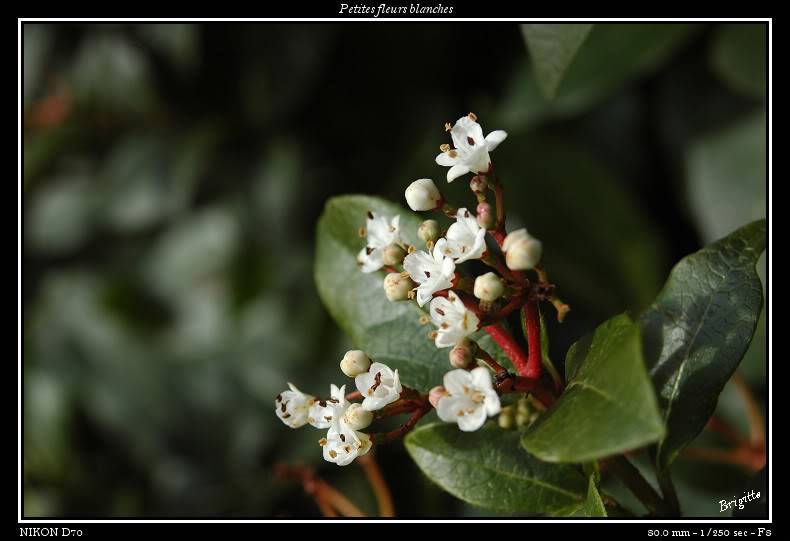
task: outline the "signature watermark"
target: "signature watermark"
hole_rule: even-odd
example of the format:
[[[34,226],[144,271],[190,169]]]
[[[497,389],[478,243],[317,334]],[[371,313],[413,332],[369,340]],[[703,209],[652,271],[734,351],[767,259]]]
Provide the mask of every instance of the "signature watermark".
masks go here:
[[[755,492],[753,489],[748,492],[744,492],[742,497],[735,499],[735,497],[731,500],[719,500],[720,508],[720,512],[724,512],[728,510],[737,508],[741,510],[744,509],[746,502],[750,502],[760,498],[760,492]]]

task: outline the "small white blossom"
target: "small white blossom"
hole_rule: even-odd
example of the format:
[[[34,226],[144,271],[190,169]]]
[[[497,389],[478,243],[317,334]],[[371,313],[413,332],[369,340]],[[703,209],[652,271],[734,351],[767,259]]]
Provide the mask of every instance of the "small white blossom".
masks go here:
[[[419,306],[423,306],[430,301],[435,292],[452,287],[452,280],[455,270],[455,261],[446,254],[447,248],[447,239],[439,239],[434,247],[432,254],[424,251],[416,251],[406,256],[403,264],[405,269],[410,275],[412,280],[418,283],[416,298]]]
[[[351,428],[342,418],[338,418],[329,430],[325,438],[322,438],[319,442],[323,449],[323,457],[326,461],[334,463],[340,466],[344,466],[350,464],[353,460],[359,456],[365,455],[372,448],[372,443],[370,437],[366,434],[357,431]]]
[[[502,245],[502,249],[505,253],[506,265],[512,270],[528,270],[533,268],[540,262],[542,255],[542,242],[528,234],[526,229],[522,228],[507,235]]]
[[[418,179],[410,184],[405,191],[405,197],[410,208],[415,211],[426,211],[435,209],[443,198],[435,184],[431,179]]]
[[[329,428],[335,420],[338,414],[342,415],[349,404],[345,397],[345,385],[339,388],[335,384],[331,384],[330,399],[323,399],[315,398],[311,407],[310,407],[307,421],[313,426],[317,428]]]
[[[399,399],[402,389],[399,377],[398,370],[393,371],[387,366],[382,363],[376,362],[370,366],[368,372],[356,376],[355,381],[356,387],[363,397],[362,407],[368,411],[375,411]]]
[[[288,426],[292,428],[298,428],[304,425],[308,422],[309,412],[315,401],[315,397],[305,394],[289,382],[288,385],[290,389],[282,392],[275,398],[275,411],[278,417]]]
[[[480,227],[476,218],[465,208],[461,208],[457,210],[456,218],[456,222],[450,226],[447,232],[447,246],[444,252],[455,260],[456,264],[472,259],[479,259],[486,250],[485,236],[486,230]]]
[[[476,331],[479,323],[478,317],[464,306],[463,302],[455,293],[450,291],[447,298],[441,297],[434,298],[430,305],[430,314],[433,322],[438,328],[435,343],[438,348],[452,347],[462,339],[470,335]]]
[[[361,250],[357,257],[358,264],[360,265],[362,272],[367,273],[375,272],[384,266],[384,252],[386,248],[392,244],[398,244],[402,243],[399,231],[399,216],[396,216],[391,219],[382,215],[375,215],[371,212],[368,212],[366,227],[367,242],[366,247]]]
[[[448,183],[469,172],[478,173],[484,173],[488,171],[490,164],[489,152],[493,151],[508,135],[503,129],[494,131],[484,138],[481,126],[475,121],[476,117],[472,115],[460,118],[451,129],[451,136],[455,148],[443,147],[443,152],[436,157],[436,162],[440,165],[450,167],[447,176]]]
[[[486,367],[478,367],[470,371],[459,369],[453,370],[445,374],[443,382],[447,394],[439,399],[436,410],[440,419],[446,422],[456,422],[462,431],[470,432],[479,429],[485,422],[487,417],[493,416],[500,412],[501,406],[499,398],[493,387],[490,374]]]

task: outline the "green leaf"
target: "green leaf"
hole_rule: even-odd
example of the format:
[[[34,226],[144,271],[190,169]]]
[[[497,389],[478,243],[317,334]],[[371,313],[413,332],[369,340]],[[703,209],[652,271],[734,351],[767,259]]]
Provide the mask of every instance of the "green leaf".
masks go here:
[[[589,478],[587,496],[583,510],[585,517],[606,517],[607,513],[603,502],[599,493],[593,476],[591,475]]]
[[[583,150],[565,142],[545,137],[515,136],[496,149],[498,174],[503,182],[508,210],[508,230],[524,226],[543,242],[545,263],[550,272],[551,281],[559,286],[558,294],[575,308],[579,307],[603,319],[627,309],[641,310],[650,305],[659,291],[664,277],[660,269],[666,267],[666,245],[657,229],[640,205],[608,167]]]
[[[562,82],[552,100],[546,98],[540,88],[540,78],[526,64],[517,75],[500,112],[500,125],[512,135],[526,130],[549,117],[574,115],[586,110],[640,76],[654,71],[677,50],[698,27],[694,25],[657,23],[653,24],[595,24],[563,74]]]
[[[761,282],[754,267],[766,243],[766,221],[759,220],[741,228],[727,237],[680,261],[672,271],[666,284],[653,305],[639,318],[643,331],[645,357],[663,412],[666,435],[659,445],[656,456],[659,467],[667,467],[683,447],[700,433],[716,407],[718,396],[744,356],[754,333],[763,300]]]
[[[760,24],[731,24],[722,26],[718,31],[712,44],[711,59],[712,67],[722,80],[735,91],[750,97],[764,100],[766,96],[767,70],[767,40],[766,33],[767,23]]]
[[[528,514],[567,515],[574,513],[584,505],[586,490],[584,477],[572,466],[545,463],[524,452],[519,445],[519,432],[500,429],[495,423],[489,423],[480,430],[470,433],[461,432],[456,425],[432,424],[418,429],[408,435],[405,441],[407,450],[420,468],[430,479],[452,495],[471,504],[501,512]]]
[[[315,278],[319,295],[335,321],[350,337],[355,346],[365,351],[374,359],[399,370],[403,384],[425,391],[442,382],[443,375],[449,370],[448,349],[438,349],[426,335],[434,328],[430,325],[420,325],[419,320],[423,313],[414,302],[391,302],[386,299],[383,289],[383,273],[362,273],[356,265],[356,256],[366,243],[358,234],[359,227],[364,225],[367,211],[390,216],[401,215],[400,226],[404,240],[416,246],[424,246],[417,238],[417,230],[422,220],[419,216],[383,199],[358,195],[334,197],[327,202],[317,227],[317,249],[315,267]],[[487,336],[480,333],[477,342],[500,362],[509,365],[499,347]]]
[[[524,37],[528,45],[533,62],[538,84],[545,95],[550,98],[555,95],[564,75],[593,26],[592,24],[522,24],[521,29]]]
[[[627,315],[620,315],[602,324],[593,334],[582,339],[573,345],[568,352],[566,362],[566,374],[572,374],[565,391],[555,404],[527,430],[522,440],[524,447],[538,458],[551,462],[584,462],[619,453],[657,441],[664,435],[661,419],[642,356],[639,326],[631,321]]]

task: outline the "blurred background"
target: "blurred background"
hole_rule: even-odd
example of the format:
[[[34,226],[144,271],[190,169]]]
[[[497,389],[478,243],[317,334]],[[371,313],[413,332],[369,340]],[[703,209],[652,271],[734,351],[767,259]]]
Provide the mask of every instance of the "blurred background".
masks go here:
[[[486,132],[504,128],[511,135],[492,155],[508,193],[509,220],[543,239],[550,276],[573,310],[562,327],[550,322],[552,358],[562,360],[568,345],[613,314],[649,305],[676,260],[766,213],[766,29],[761,24],[595,24],[553,100],[542,97],[518,24],[381,24],[25,24],[23,28],[24,192],[23,240],[24,515],[70,517],[309,517],[321,514],[297,482],[276,479],[272,467],[279,461],[306,463],[372,515],[376,508],[361,468],[323,464],[312,431],[290,431],[273,415],[273,398],[290,380],[308,392],[325,393],[349,344],[319,301],[311,275],[315,224],[328,197],[359,191],[402,201],[403,188],[416,177],[443,179],[447,170],[433,163],[447,123],[474,110]],[[398,443],[381,448],[377,456],[400,517],[489,515],[460,503],[427,482]],[[718,515],[718,499],[731,498],[758,468],[680,459],[675,470],[681,500],[688,514]],[[739,371],[762,409],[767,398],[765,318]],[[716,414],[747,435],[749,422],[741,395],[728,384]],[[457,202],[473,203],[464,179],[447,188]],[[727,443],[706,432],[695,445],[723,446]]]

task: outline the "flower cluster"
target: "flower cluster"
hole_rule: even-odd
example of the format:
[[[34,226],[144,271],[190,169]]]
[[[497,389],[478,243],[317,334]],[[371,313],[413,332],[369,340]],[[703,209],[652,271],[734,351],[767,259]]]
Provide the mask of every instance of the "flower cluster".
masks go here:
[[[426,396],[401,384],[398,371],[371,360],[361,351],[349,351],[340,363],[342,372],[355,380],[357,392],[345,396],[345,387],[332,386],[328,400],[304,394],[292,385],[276,399],[276,413],[292,429],[307,424],[329,431],[320,441],[325,459],[342,466],[367,453],[374,444],[402,436],[433,407],[442,421],[456,423],[461,431],[475,431],[502,411],[499,394],[509,392],[534,393],[545,407],[553,398],[538,385],[541,367],[537,300],[549,300],[560,306],[541,266],[542,244],[523,229],[506,234],[502,186],[494,175],[490,154],[508,135],[499,129],[484,136],[476,116],[472,113],[445,127],[454,145],[442,144],[435,163],[448,167],[447,182],[472,172],[470,187],[478,202],[473,212],[470,207],[449,205],[432,179],[422,178],[410,183],[403,195],[413,211],[438,211],[440,220],[451,219],[445,230],[437,219],[423,220],[416,234],[424,244],[424,249],[406,243],[400,216],[389,216],[368,211],[365,226],[358,233],[366,240],[356,259],[362,273],[384,271],[383,288],[388,301],[415,301],[419,308],[426,311],[420,322],[436,325],[428,335],[437,348],[449,348],[450,370],[444,376],[443,385],[435,386]],[[530,354],[524,353],[500,322],[515,310],[524,310],[526,326],[530,329]],[[510,358],[519,375],[511,374],[471,338],[483,328]],[[400,428],[385,434],[361,433],[375,419],[404,413],[413,414]],[[473,274],[481,264],[491,267],[487,273]],[[494,191],[495,207],[487,201],[487,191]],[[534,271],[537,281],[527,277],[524,271]],[[491,369],[498,375],[494,385]]]
[[[307,424],[320,429],[328,429],[327,435],[319,440],[324,459],[341,466],[349,464],[356,458],[365,454],[373,447],[370,436],[360,431],[369,426],[373,420],[373,413],[398,400],[403,389],[397,369],[393,371],[382,363],[372,363],[363,351],[353,350],[346,353],[340,364],[343,373],[354,379],[358,395],[363,398],[362,404],[351,402],[345,394],[346,386],[331,385],[329,398],[323,399],[303,393],[289,382],[290,390],[283,391],[275,398],[275,413],[289,427],[298,428]]]

